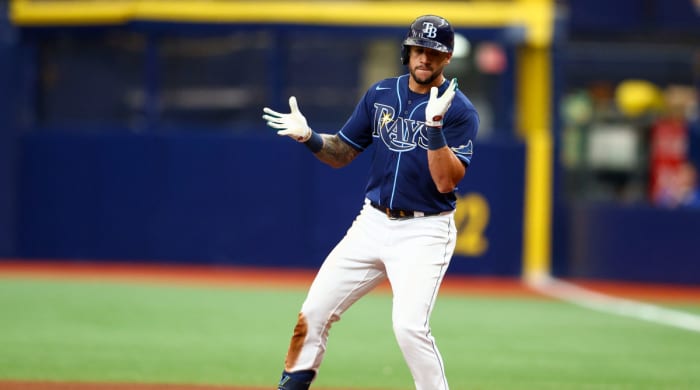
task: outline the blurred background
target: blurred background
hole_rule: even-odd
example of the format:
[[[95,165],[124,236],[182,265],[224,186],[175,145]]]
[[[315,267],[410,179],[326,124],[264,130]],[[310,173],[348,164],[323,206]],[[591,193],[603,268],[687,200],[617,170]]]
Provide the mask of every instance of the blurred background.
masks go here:
[[[236,265],[315,268],[344,233],[362,204],[370,152],[339,172],[319,164],[309,152],[266,128],[261,118],[263,106],[286,111],[288,96],[295,95],[312,128],[320,132],[338,131],[367,87],[377,80],[406,72],[399,60],[401,42],[410,22],[421,14],[436,13],[449,19],[458,33],[454,56],[447,72],[476,105],[482,119],[473,164],[459,189],[459,238],[451,273],[506,276],[550,274],[560,277],[688,284],[700,284],[700,201],[696,170],[700,165],[700,2],[696,0],[532,0],[413,2],[377,1],[332,2],[316,1],[57,1],[19,0],[0,3],[0,258]]]

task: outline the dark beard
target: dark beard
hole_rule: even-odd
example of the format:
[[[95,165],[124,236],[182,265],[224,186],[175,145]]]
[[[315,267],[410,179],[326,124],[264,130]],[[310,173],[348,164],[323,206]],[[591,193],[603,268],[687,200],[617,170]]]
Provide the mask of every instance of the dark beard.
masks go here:
[[[423,85],[429,85],[433,83],[439,75],[438,73],[432,73],[430,77],[426,80],[422,80],[418,79],[414,70],[412,68],[410,72],[412,77],[418,84]]]

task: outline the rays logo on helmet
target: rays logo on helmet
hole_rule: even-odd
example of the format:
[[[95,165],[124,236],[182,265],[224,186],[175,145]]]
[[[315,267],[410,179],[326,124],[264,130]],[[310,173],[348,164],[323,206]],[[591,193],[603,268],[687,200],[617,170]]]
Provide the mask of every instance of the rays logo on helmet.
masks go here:
[[[424,37],[430,38],[433,39],[436,37],[437,33],[437,29],[432,22],[424,22],[423,25],[424,25],[423,30]]]

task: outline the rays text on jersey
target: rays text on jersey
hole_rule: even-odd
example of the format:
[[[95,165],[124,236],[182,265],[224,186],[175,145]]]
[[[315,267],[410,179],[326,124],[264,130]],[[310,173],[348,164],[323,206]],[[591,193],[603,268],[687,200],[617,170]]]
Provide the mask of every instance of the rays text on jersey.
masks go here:
[[[395,110],[392,106],[375,103],[375,108],[373,130],[373,137],[380,138],[389,149],[395,152],[404,152],[412,150],[417,146],[427,150],[427,136],[422,132],[426,124],[422,121],[417,121],[413,119],[400,117],[395,116]]]

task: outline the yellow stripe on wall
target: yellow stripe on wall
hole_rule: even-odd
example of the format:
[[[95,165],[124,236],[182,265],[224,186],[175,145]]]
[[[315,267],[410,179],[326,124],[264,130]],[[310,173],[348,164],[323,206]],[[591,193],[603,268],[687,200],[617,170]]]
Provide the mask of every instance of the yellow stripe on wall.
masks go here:
[[[404,27],[419,15],[433,13],[446,17],[455,27],[499,27],[520,26],[525,27],[528,43],[539,46],[547,45],[551,38],[551,28],[548,20],[550,13],[545,4],[536,3],[475,1],[469,2],[438,2],[416,1],[375,2],[363,1],[217,1],[211,0],[191,1],[179,0],[167,1],[137,0],[105,1],[81,1],[55,0],[51,1],[11,0],[11,21],[20,26],[119,24],[134,20],[228,23],[252,23],[357,26],[393,26]]]

